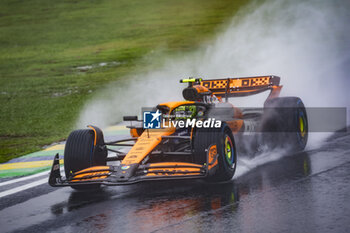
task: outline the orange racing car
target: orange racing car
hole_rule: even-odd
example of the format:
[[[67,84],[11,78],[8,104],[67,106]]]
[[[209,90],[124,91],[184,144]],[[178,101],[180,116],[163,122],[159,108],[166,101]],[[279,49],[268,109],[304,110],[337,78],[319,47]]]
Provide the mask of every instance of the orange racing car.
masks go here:
[[[202,179],[212,182],[218,182],[231,180],[236,170],[238,153],[252,154],[263,146],[271,147],[286,146],[295,151],[300,151],[305,148],[308,136],[308,124],[306,111],[303,103],[299,97],[278,97],[282,88],[279,76],[264,76],[205,80],[192,78],[180,80],[181,83],[188,83],[188,87],[183,90],[184,101],[162,103],[149,111],[143,111],[143,120],[138,120],[137,116],[124,116],[124,121],[137,122],[129,126],[131,137],[120,140],[105,142],[103,132],[95,126],[87,126],[90,128],[72,131],[66,142],[64,154],[64,162],[65,178],[61,177],[58,153],[55,157],[48,182],[52,186],[70,186],[75,189],[85,190],[98,188],[102,185],[125,185],[143,181],[183,179]],[[266,91],[270,91],[262,109],[241,109],[234,106],[228,101],[230,98],[246,96],[260,93]],[[130,148],[125,151],[118,148]]]

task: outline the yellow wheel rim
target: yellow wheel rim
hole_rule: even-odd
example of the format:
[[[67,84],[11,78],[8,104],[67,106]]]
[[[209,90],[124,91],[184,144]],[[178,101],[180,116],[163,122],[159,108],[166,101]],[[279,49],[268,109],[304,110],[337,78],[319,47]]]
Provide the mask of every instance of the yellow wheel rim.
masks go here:
[[[300,132],[302,137],[304,137],[306,133],[305,128],[304,120],[302,116],[299,116],[299,126]]]

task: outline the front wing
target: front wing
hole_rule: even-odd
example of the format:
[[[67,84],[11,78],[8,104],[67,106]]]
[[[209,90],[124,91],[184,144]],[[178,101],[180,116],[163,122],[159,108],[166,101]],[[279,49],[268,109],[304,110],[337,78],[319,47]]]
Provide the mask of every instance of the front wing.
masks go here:
[[[192,163],[178,162],[167,162],[153,163],[141,165],[137,164],[133,164],[129,166],[95,166],[74,173],[67,179],[63,179],[60,172],[59,155],[57,154],[54,159],[49,179],[49,184],[54,187],[63,186],[71,186],[91,184],[99,184],[112,186],[121,185],[127,185],[145,181],[168,180],[195,179],[202,179],[211,175],[217,167],[217,159],[218,155],[216,152],[216,145],[211,145],[207,151],[207,163],[202,165]],[[127,175],[132,172],[132,176]]]

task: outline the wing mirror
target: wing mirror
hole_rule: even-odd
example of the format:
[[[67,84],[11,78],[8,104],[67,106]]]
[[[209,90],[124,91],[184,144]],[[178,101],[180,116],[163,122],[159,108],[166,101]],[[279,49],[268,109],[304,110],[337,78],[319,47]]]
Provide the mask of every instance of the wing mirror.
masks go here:
[[[123,121],[138,121],[138,116],[123,116]]]

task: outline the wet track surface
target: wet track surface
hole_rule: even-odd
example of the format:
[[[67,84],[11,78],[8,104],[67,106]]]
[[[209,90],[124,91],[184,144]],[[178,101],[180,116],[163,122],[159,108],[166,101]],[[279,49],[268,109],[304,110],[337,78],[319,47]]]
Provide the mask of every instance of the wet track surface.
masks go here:
[[[45,184],[14,194],[0,198],[0,218],[1,232],[40,232],[44,231],[59,232],[350,232],[350,133],[338,133],[326,142],[318,149],[282,157],[283,158],[262,165],[236,177],[231,182],[219,184],[210,184],[198,181],[160,182],[146,183],[122,187],[107,187],[98,192],[89,193],[77,192],[69,188],[52,188]]]

